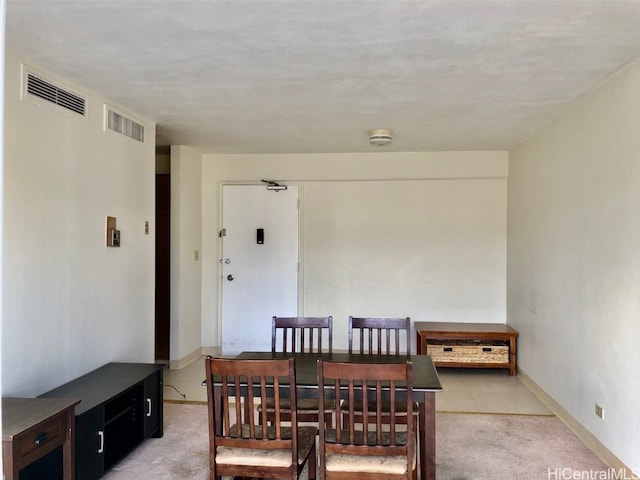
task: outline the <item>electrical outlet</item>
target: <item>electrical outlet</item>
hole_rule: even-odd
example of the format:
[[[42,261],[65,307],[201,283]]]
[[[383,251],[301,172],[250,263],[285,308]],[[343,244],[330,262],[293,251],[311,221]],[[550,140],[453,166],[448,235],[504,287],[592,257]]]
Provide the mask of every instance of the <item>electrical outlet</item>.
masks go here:
[[[604,411],[603,407],[597,404],[595,404],[595,414],[600,418],[604,420]]]

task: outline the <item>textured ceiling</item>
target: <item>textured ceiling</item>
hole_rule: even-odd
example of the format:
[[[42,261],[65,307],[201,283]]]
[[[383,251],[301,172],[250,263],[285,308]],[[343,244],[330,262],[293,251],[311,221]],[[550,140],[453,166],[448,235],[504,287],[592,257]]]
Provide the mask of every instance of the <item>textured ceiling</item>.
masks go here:
[[[219,153],[295,153],[466,150],[505,150],[529,137],[576,99],[640,54],[640,1],[515,0],[365,1],[239,1],[139,0],[118,1],[6,0],[6,47],[34,65],[71,81],[79,87],[91,89],[140,116],[157,122],[157,145],[184,144]],[[372,128],[393,128],[395,141],[389,147],[369,147],[367,131]]]

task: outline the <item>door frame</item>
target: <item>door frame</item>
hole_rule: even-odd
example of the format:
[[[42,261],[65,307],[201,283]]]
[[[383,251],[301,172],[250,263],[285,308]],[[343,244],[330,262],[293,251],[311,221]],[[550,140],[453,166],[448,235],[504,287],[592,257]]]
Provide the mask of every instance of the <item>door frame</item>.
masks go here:
[[[266,184],[260,181],[220,181],[218,192],[217,252],[216,271],[217,293],[217,334],[218,344],[217,349],[222,353],[222,318],[223,286],[222,275],[223,243],[221,234],[223,227],[223,192],[224,186],[263,186],[266,190]],[[293,181],[280,182],[283,185],[297,186],[298,190],[298,261],[297,284],[297,315],[300,316],[304,315],[304,309],[302,306],[304,302],[304,281],[303,268],[304,248],[303,235],[304,227],[303,203],[304,192],[303,183]],[[279,192],[273,192],[274,195]]]
[[[155,231],[154,244],[155,248],[154,285],[154,362],[170,364],[171,360],[171,284],[170,280],[171,276],[171,172],[155,172]],[[166,261],[165,270],[161,271],[158,267],[158,262]],[[159,245],[165,245],[167,250],[160,250]],[[164,310],[160,312],[159,305],[164,306]],[[166,222],[160,222],[160,217],[165,218]],[[159,300],[159,295],[164,302]]]

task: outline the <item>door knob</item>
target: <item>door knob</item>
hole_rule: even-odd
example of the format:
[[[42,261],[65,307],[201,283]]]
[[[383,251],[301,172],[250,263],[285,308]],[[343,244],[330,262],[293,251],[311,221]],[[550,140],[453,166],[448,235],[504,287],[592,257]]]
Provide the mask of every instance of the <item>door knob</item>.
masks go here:
[[[227,274],[227,280],[229,281],[233,281],[234,279],[233,275],[229,274],[228,276]]]

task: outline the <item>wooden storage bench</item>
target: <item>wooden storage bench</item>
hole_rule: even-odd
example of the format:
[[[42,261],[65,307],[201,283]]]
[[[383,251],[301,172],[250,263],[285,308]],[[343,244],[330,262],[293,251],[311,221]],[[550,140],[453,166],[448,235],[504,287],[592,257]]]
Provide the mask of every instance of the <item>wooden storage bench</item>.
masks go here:
[[[516,375],[516,349],[518,332],[504,324],[426,322],[416,322],[415,326],[417,337],[417,353],[430,355],[436,367],[493,368],[502,368],[509,369],[510,375]]]

